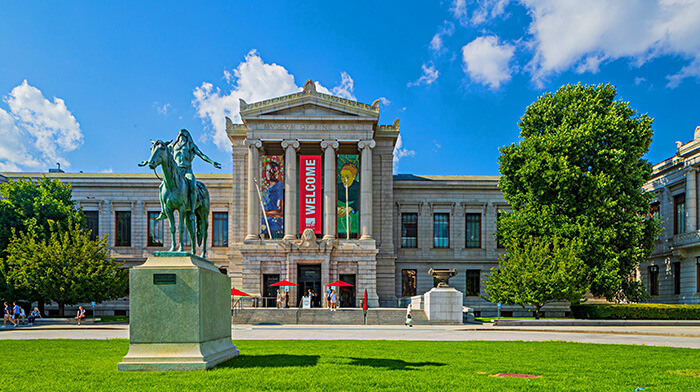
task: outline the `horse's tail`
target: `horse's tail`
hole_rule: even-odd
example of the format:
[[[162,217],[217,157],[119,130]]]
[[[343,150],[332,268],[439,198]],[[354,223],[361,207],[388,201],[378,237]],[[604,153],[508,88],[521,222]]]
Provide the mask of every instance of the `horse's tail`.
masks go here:
[[[209,215],[210,209],[210,201],[208,189],[206,187],[202,182],[196,181],[196,190],[197,196],[196,196],[199,200],[199,209],[204,210],[202,214],[196,214],[197,224],[197,245],[201,247],[205,236],[206,236],[207,227],[204,226],[209,222],[203,222],[203,219],[207,219]]]

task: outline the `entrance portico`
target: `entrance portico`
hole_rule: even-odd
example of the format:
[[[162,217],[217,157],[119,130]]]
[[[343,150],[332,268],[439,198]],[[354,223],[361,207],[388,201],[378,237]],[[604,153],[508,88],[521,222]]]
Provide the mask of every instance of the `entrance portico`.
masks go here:
[[[240,111],[243,124],[235,125],[227,119],[227,131],[233,148],[233,207],[235,212],[233,260],[240,258],[242,290],[251,293],[264,293],[263,276],[273,274],[297,283],[301,266],[320,266],[321,292],[326,284],[339,279],[341,274],[355,276],[355,293],[368,291],[369,306],[378,306],[377,278],[378,262],[385,264],[383,270],[392,271],[394,259],[391,196],[392,171],[384,162],[390,162],[398,131],[398,121],[392,126],[378,126],[378,102],[368,105],[324,94],[318,93],[313,82],[308,80],[302,92],[251,104],[241,100]],[[373,202],[379,196],[389,199],[388,209],[384,212]],[[378,226],[373,218],[376,212],[389,216]],[[389,302],[395,298],[392,281],[387,292]],[[373,185],[388,190],[389,194],[377,195]],[[300,288],[290,289],[290,299],[297,299]],[[381,233],[378,239],[374,234],[376,229]],[[355,298],[356,307],[363,298]],[[321,299],[324,293],[316,291]],[[379,156],[374,150],[379,146]]]

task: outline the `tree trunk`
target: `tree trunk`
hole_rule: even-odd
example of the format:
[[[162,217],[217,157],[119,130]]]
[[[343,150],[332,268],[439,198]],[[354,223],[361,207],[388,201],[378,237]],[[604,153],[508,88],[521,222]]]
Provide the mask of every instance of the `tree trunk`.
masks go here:
[[[58,306],[59,317],[64,317],[64,314],[65,304],[59,301]]]
[[[538,320],[540,319],[541,315],[541,309],[543,305],[539,304],[536,304],[535,319]]]

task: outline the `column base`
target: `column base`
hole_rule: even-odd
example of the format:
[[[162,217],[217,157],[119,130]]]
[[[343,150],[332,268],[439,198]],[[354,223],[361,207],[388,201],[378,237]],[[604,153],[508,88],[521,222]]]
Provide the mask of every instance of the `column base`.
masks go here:
[[[245,238],[246,241],[258,240],[260,239],[258,235],[251,234],[247,234]]]
[[[367,234],[363,234],[359,239],[361,241],[367,241],[374,240],[372,236]]]
[[[283,238],[284,241],[292,241],[297,239],[296,235],[294,234],[286,234]]]

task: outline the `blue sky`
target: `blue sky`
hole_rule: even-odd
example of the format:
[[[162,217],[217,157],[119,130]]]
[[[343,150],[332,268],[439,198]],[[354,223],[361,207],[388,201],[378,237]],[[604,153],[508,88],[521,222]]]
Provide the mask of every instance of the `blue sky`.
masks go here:
[[[317,82],[320,90],[368,104],[381,98],[380,124],[391,124],[396,117],[401,119],[401,147],[395,152],[398,173],[469,175],[498,175],[498,148],[518,140],[517,121],[531,102],[566,83],[611,83],[618,87],[618,96],[640,112],[654,117],[654,140],[647,158],[654,164],[675,154],[675,141],[689,142],[700,118],[700,2],[681,0],[637,1],[492,0],[478,1],[455,0],[438,2],[410,1],[364,2],[292,1],[242,2],[68,2],[9,1],[0,3],[0,152],[0,171],[45,171],[59,162],[69,172],[144,172],[135,164],[148,157],[149,139],[173,139],[180,128],[190,129],[204,153],[223,164],[222,172],[231,172],[230,154],[223,131],[224,114],[236,119],[239,97],[251,102],[298,91],[309,78]],[[195,163],[195,172],[219,172],[202,161]]]

